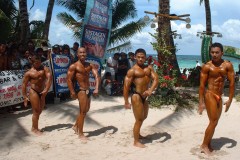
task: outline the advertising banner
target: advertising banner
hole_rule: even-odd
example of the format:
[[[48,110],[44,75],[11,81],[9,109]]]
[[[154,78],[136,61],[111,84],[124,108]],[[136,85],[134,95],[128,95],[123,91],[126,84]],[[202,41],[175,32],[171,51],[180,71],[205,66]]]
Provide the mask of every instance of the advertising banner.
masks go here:
[[[0,107],[11,106],[9,105],[17,104],[23,102],[22,91],[22,81],[24,73],[24,71],[20,70],[10,70],[8,71],[1,71],[0,74]],[[30,88],[30,83],[27,88],[28,91]]]
[[[67,84],[67,72],[69,67],[71,63],[70,58],[70,56],[66,55],[61,55],[54,54],[50,55],[52,56],[53,74],[54,75],[55,93],[56,95],[60,93],[65,93],[69,92],[69,90]]]
[[[24,75],[25,71],[23,70],[10,70],[6,71],[1,71],[0,74],[0,107],[3,107],[21,103],[23,102],[22,89],[22,82]],[[47,67],[49,67],[51,73],[50,61],[48,60],[42,63],[42,64]],[[27,89],[27,93],[29,93],[30,85],[30,83],[28,83]],[[53,91],[53,85],[50,86],[49,92]]]
[[[211,36],[207,35],[204,35],[202,41],[201,51],[202,63],[206,63],[206,62],[210,61],[211,57],[210,56],[210,51],[209,49],[211,48],[209,48],[212,42],[212,40]]]
[[[92,1],[87,1],[87,5],[85,13],[83,29],[82,37],[81,42],[81,46],[84,46],[86,49],[88,54],[92,55],[96,57],[101,58],[104,56],[107,46],[110,35],[112,20],[112,0],[90,0]]]

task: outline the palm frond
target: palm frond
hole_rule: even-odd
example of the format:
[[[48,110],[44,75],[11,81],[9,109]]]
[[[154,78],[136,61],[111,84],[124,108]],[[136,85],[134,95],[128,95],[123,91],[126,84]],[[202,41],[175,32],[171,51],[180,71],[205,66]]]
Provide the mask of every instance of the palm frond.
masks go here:
[[[126,20],[130,18],[135,18],[137,16],[137,12],[135,7],[135,3],[134,0],[115,0],[114,5],[113,3],[112,20],[112,28],[114,29],[118,27],[120,25]]]
[[[143,28],[147,26],[149,22],[144,22],[143,19],[139,19],[139,20],[135,22],[133,21],[129,23],[122,27],[115,30],[112,30],[111,35],[110,42],[109,40],[109,45],[111,45],[115,43],[119,43],[119,42],[128,40],[130,38],[135,34],[138,32],[140,32]]]
[[[119,45],[112,47],[108,49],[107,48],[107,53],[113,53],[121,51],[125,51],[123,50],[128,51],[132,49],[131,42],[129,41],[127,42],[125,42]]]
[[[77,21],[74,17],[71,17],[73,16],[65,12],[63,12],[58,14],[57,13],[57,18],[65,25],[70,28],[74,25],[78,27],[82,26],[82,23]]]
[[[57,5],[59,5],[64,7],[70,11],[75,13],[78,17],[79,18],[83,18],[85,14],[86,6],[86,0],[58,0],[56,1]]]
[[[13,0],[1,0],[0,3],[0,10],[2,10],[5,14],[5,15],[11,19],[12,18],[17,15],[18,10],[17,9],[15,6],[14,2],[15,4],[15,1]]]

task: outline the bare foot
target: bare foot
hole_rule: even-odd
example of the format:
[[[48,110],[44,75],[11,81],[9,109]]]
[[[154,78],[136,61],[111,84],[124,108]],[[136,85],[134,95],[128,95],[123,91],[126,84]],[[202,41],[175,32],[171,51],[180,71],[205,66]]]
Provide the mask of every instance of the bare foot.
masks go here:
[[[33,129],[31,130],[35,135],[39,136],[43,135],[43,132],[41,130],[37,129]]]
[[[75,134],[78,134],[77,129],[77,127],[76,126],[72,126],[73,131],[74,129]]]
[[[202,153],[203,153],[209,156],[211,156],[212,155],[210,149],[206,146],[202,145],[200,146],[201,152]]]
[[[147,147],[145,145],[139,142],[134,142],[134,146],[136,147],[143,148]]]
[[[88,139],[87,137],[83,135],[79,135],[79,138],[82,142],[87,143]]]
[[[213,152],[214,149],[213,149],[211,145],[208,145],[209,151],[212,152]]]

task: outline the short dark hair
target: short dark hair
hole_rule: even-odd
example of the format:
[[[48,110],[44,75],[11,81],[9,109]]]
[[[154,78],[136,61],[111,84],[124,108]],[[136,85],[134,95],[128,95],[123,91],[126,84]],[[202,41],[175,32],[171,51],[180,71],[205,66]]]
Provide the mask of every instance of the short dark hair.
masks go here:
[[[111,73],[110,72],[106,72],[105,77],[110,76],[111,76]]]
[[[79,46],[79,43],[78,42],[74,42],[74,46],[75,45]]]
[[[137,55],[137,53],[143,53],[146,57],[146,51],[144,49],[140,48],[135,51],[135,55]]]
[[[42,52],[43,52],[43,48],[37,48],[35,52],[37,53]]]
[[[41,61],[41,57],[38,55],[34,54],[31,58],[32,62],[37,61]]]
[[[212,44],[210,48],[212,48],[219,47],[222,52],[223,52],[223,45],[220,43],[216,42]]]

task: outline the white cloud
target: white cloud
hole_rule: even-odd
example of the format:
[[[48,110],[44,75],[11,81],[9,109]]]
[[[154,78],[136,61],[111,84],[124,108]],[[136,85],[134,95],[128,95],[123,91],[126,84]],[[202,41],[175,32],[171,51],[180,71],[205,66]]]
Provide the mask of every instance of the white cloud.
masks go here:
[[[44,22],[45,19],[46,14],[45,16],[46,13],[45,13],[39,9],[36,9],[33,13],[32,17],[30,14],[30,21],[33,20],[43,20]]]

